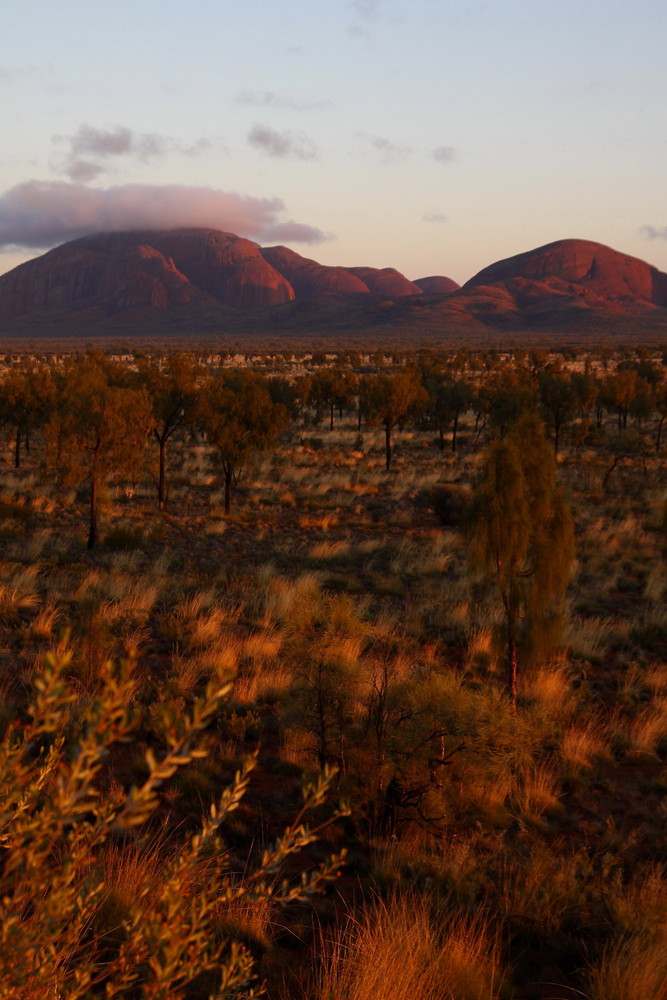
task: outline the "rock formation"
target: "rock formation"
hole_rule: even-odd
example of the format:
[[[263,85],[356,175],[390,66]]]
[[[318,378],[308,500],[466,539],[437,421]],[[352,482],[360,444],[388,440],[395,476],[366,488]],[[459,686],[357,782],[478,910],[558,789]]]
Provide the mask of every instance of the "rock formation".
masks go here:
[[[5,331],[48,332],[106,329],[190,330],[275,329],[427,329],[431,331],[501,329],[573,325],[596,317],[656,314],[663,327],[667,320],[667,275],[642,261],[587,240],[564,240],[500,261],[483,269],[462,287],[444,276],[431,276],[412,282],[393,268],[326,266],[282,246],[263,248],[252,241],[212,229],[179,229],[175,230],[98,233],[67,243],[0,276],[0,323]]]
[[[466,293],[476,289],[478,294],[480,286],[503,286],[517,302],[567,296],[580,299],[592,306],[609,308],[613,311],[640,307],[667,306],[667,275],[643,261],[594,242],[570,239],[555,242],[497,262],[485,268],[463,285],[461,292]]]
[[[447,277],[441,276],[430,276],[414,280],[414,284],[425,294],[450,294],[458,290],[460,286],[458,283]]]

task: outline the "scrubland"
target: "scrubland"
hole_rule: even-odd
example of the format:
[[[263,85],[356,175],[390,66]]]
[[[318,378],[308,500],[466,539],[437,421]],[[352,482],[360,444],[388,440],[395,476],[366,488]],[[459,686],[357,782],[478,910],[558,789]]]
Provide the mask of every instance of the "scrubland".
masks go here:
[[[152,794],[154,801],[123,828],[113,821],[66,884],[95,877],[98,888],[89,919],[68,945],[72,954],[92,939],[101,972],[75,995],[71,968],[63,992],[40,993],[28,975],[19,995],[3,983],[0,996],[248,997],[262,984],[270,1000],[573,1000],[660,1000],[667,997],[667,586],[665,519],[667,470],[665,447],[624,454],[609,475],[613,455],[574,421],[562,434],[557,473],[574,515],[576,560],[562,610],[563,632],[553,650],[519,657],[517,711],[507,699],[502,610],[496,589],[471,568],[464,505],[479,472],[490,430],[476,433],[474,412],[462,414],[455,454],[416,420],[394,430],[392,468],[387,472],[383,429],[358,422],[353,407],[330,421],[307,408],[270,450],[249,457],[228,514],[216,451],[194,431],[175,435],[169,449],[170,476],[165,510],[156,509],[157,454],[149,448],[133,473],[108,477],[103,494],[101,543],[85,550],[86,490],[45,479],[37,436],[20,469],[13,469],[13,442],[3,440],[0,492],[0,723],[9,746],[43,691],[46,656],[63,684],[60,721],[33,751],[44,756],[57,730],[68,762],[99,722],[98,701],[108,697],[108,662],[129,664],[133,681],[120,689],[134,720],[108,734],[91,782],[104,803],[146,786],[153,764],[175,755],[177,720],[192,719],[207,690],[219,693],[199,728],[207,755],[186,752]],[[327,792],[311,803],[317,833],[271,866],[260,856],[300,817],[302,780],[313,781],[324,765],[336,765]],[[12,878],[27,886],[13,918],[27,922],[49,955],[60,946],[38,914],[50,886],[20,867],[2,881],[10,910]],[[234,803],[185,875],[174,876],[175,859],[190,851],[196,831],[211,821],[210,808],[252,754],[257,758]],[[179,940],[196,976],[161,990],[141,985],[151,950]],[[104,968],[158,911],[165,919],[135,958],[139,977],[122,993],[105,986]],[[231,963],[229,941],[240,942],[239,978],[224,991],[195,966],[213,942],[221,949],[210,960]],[[43,865],[63,871],[70,818],[44,848]],[[3,806],[3,850],[10,847],[19,792]],[[304,871],[320,892],[289,895],[281,880],[298,881]],[[199,940],[190,900],[208,899],[199,916],[209,940]],[[262,892],[236,891],[263,865]],[[345,848],[344,864],[328,862]]]

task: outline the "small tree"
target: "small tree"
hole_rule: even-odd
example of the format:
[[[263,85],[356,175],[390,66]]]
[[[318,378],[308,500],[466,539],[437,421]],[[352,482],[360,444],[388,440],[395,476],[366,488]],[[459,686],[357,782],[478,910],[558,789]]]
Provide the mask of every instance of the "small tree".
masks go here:
[[[88,549],[94,548],[98,541],[99,502],[101,486],[109,474],[130,470],[144,446],[154,422],[147,391],[114,384],[115,374],[121,382],[124,374],[94,357],[86,356],[76,359],[64,372],[58,386],[57,407],[49,429],[50,435],[54,440],[55,464],[67,482],[74,483],[88,481],[90,489]]]
[[[426,394],[413,370],[406,369],[392,375],[382,374],[368,377],[363,386],[363,404],[370,420],[382,424],[385,431],[385,459],[386,471],[390,471],[392,458],[392,433],[397,424],[404,420],[410,411],[426,399]]]
[[[556,638],[550,628],[570,577],[574,555],[574,535],[572,515],[564,495],[556,480],[557,467],[553,449],[547,440],[539,417],[529,414],[521,418],[506,438],[493,442],[487,451],[472,505],[470,557],[474,566],[495,580],[504,611],[505,621],[508,692],[512,706],[516,708],[517,688],[517,655],[519,640],[524,639],[535,645],[544,640]]]
[[[0,424],[6,424],[15,430],[14,459],[14,466],[18,469],[21,463],[21,448],[22,436],[28,446],[31,432],[44,425],[50,416],[55,400],[55,387],[51,371],[47,366],[28,363],[11,369],[0,385]]]
[[[426,405],[426,415],[430,425],[438,431],[438,443],[440,450],[444,450],[444,435],[448,428],[452,428],[451,451],[456,453],[458,428],[460,418],[471,406],[473,393],[470,383],[462,378],[454,379],[446,375],[440,375],[433,377],[427,378],[426,387],[428,398]]]
[[[171,355],[164,366],[155,360],[148,361],[141,365],[139,370],[141,382],[147,389],[150,399],[154,418],[153,435],[158,445],[159,453],[158,494],[158,508],[164,511],[166,503],[166,456],[168,443],[178,429],[194,416],[197,396],[197,379],[200,369],[191,355],[179,353]]]
[[[542,414],[546,424],[553,431],[554,449],[556,456],[559,452],[562,429],[573,416],[576,410],[577,400],[574,387],[572,381],[566,373],[557,368],[545,368],[539,374],[538,385],[540,402]]]
[[[335,409],[341,410],[351,401],[356,385],[356,379],[353,373],[336,366],[331,368],[323,368],[314,373],[311,379],[310,392],[310,401],[315,407],[328,409],[330,420],[330,430],[333,430]]]
[[[216,449],[224,474],[225,493],[224,510],[228,515],[231,507],[231,489],[249,458],[257,451],[269,447],[288,423],[288,413],[282,405],[274,403],[264,378],[244,369],[228,369],[213,378],[204,388],[201,394],[197,413],[199,422],[209,442]]]

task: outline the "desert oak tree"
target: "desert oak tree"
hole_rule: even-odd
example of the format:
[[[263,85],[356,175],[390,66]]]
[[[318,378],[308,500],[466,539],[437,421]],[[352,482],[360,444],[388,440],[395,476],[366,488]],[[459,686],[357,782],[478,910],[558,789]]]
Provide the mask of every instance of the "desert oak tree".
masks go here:
[[[491,443],[485,456],[480,479],[473,498],[469,555],[474,566],[495,580],[504,612],[508,693],[512,706],[516,708],[517,688],[517,651],[520,638],[534,645],[550,631],[569,580],[574,557],[573,519],[564,493],[557,483],[557,466],[553,448],[545,436],[542,423],[535,413],[520,418],[506,437]]]

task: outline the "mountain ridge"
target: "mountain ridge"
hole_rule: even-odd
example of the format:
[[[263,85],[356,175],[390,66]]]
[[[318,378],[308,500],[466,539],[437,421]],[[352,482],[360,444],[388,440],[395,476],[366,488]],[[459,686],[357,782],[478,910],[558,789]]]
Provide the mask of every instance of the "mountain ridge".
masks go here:
[[[228,330],[261,321],[283,329],[291,324],[323,328],[372,328],[411,323],[457,328],[522,329],[528,325],[575,324],[586,318],[648,316],[667,318],[667,275],[648,263],[595,242],[578,239],[559,240],[489,264],[461,286],[441,274],[411,281],[394,268],[325,266],[284,246],[265,247],[231,233],[205,228],[98,232],[70,241],[0,276],[0,330],[14,329],[40,334],[40,329],[72,327],[72,331],[130,327],[142,319],[167,333],[171,321],[177,314],[181,324],[190,316],[194,328]]]

